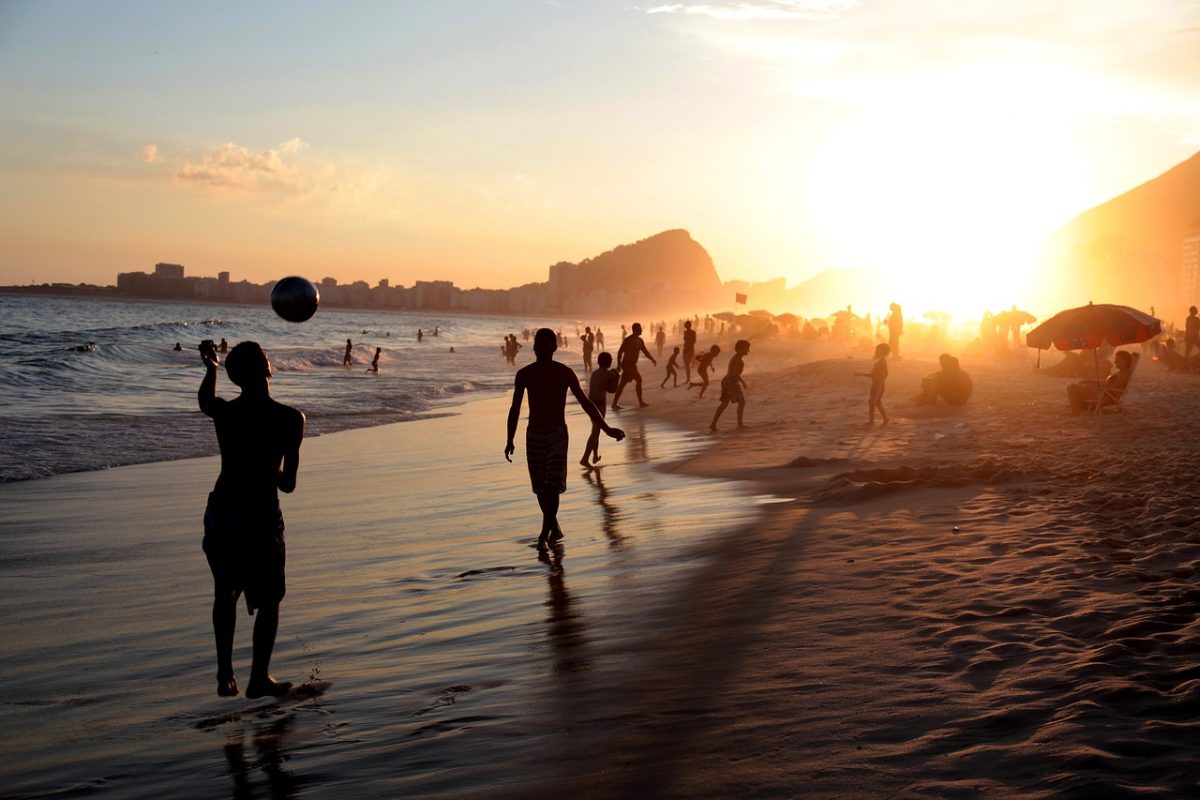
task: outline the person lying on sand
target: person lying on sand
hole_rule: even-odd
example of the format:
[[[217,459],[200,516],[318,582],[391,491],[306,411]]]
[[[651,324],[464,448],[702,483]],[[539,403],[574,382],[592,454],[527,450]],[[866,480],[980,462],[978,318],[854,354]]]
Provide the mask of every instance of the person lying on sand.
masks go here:
[[[218,354],[210,341],[200,351],[207,370],[198,392],[199,410],[213,419],[221,455],[221,469],[205,510],[203,547],[214,579],[213,622],[217,654],[217,694],[231,697],[239,693],[231,661],[238,599],[244,592],[249,613],[258,615],[254,626],[252,667],[245,695],[249,698],[286,695],[293,684],[274,680],[268,672],[278,626],[279,606],[285,593],[283,521],[277,491],[291,492],[295,490],[305,418],[302,412],[271,399],[268,385],[272,373],[267,355],[256,342],[242,342],[231,350],[226,361],[226,372],[242,393],[230,402],[216,396]]]
[[[524,395],[529,392],[529,414],[526,432],[526,453],[531,484],[543,514],[542,528],[538,537],[539,548],[563,538],[557,519],[560,495],[565,489],[568,446],[568,432],[565,420],[566,392],[570,391],[593,422],[608,435],[618,441],[625,437],[624,431],[610,427],[594,404],[583,392],[577,377],[572,369],[554,360],[553,355],[557,348],[557,336],[550,328],[540,328],[534,336],[534,351],[536,360],[517,371],[512,402],[507,421],[507,440],[503,456],[510,462],[515,451],[514,440]]]
[[[1068,385],[1067,392],[1072,414],[1077,415],[1086,411],[1095,411],[1099,405],[1108,405],[1116,402],[1127,386],[1132,371],[1132,355],[1126,351],[1117,351],[1115,358],[1116,369],[1102,383],[1092,380]],[[1101,391],[1102,386],[1108,391],[1102,396]]]

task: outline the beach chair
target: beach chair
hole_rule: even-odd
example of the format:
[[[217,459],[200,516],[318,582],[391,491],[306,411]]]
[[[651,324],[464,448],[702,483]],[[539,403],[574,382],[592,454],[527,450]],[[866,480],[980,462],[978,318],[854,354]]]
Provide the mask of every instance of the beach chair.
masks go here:
[[[1120,413],[1123,409],[1123,400],[1134,380],[1141,357],[1141,353],[1131,353],[1131,365],[1128,379],[1123,390],[1100,385],[1099,400],[1096,404],[1094,413],[1100,414],[1105,413]]]

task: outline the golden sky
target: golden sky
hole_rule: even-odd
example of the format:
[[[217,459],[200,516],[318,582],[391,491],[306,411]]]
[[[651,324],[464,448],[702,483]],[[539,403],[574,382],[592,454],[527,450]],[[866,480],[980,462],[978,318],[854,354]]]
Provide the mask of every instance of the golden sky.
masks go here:
[[[463,286],[505,287],[544,278],[549,263],[583,258],[669,228],[686,228],[710,251],[723,278],[802,280],[825,268],[868,267],[934,294],[965,279],[977,292],[1034,280],[1037,242],[1079,212],[1160,173],[1200,148],[1200,4],[1189,1],[789,0],[694,3],[447,1],[433,3],[5,3],[0,12],[0,284],[58,280],[112,283],[117,272],[177,261],[199,276],[223,270],[258,282],[288,274],[401,283],[445,277]]]

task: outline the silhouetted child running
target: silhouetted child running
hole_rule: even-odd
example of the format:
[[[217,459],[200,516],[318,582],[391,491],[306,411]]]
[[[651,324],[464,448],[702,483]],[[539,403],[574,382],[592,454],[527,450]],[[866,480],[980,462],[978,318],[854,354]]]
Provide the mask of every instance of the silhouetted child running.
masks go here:
[[[708,353],[703,354],[697,358],[697,370],[700,378],[700,382],[689,382],[687,388],[689,389],[695,386],[700,386],[699,398],[703,398],[705,392],[709,385],[708,371],[711,367],[712,363],[720,352],[720,346],[713,344]]]
[[[681,351],[679,347],[675,347],[672,354],[669,358],[666,367],[666,375],[659,388],[664,388],[668,379],[671,379],[673,388],[678,385],[677,361]]]
[[[510,462],[515,451],[514,439],[524,395],[529,392],[529,414],[526,435],[526,453],[531,484],[543,514],[542,528],[538,538],[539,548],[563,538],[557,519],[560,495],[565,490],[568,447],[568,432],[565,420],[566,391],[570,391],[590,418],[609,436],[619,441],[626,436],[622,430],[610,427],[594,404],[583,392],[575,372],[564,364],[554,361],[553,355],[557,348],[556,332],[542,327],[534,336],[534,351],[536,360],[517,371],[512,402],[507,421],[507,441],[503,456]]]
[[[285,593],[285,561],[284,526],[277,491],[294,492],[305,422],[302,412],[272,400],[269,392],[270,366],[266,353],[254,342],[241,342],[230,351],[225,365],[229,377],[241,390],[241,395],[230,402],[216,396],[218,356],[210,341],[200,352],[207,370],[198,392],[199,409],[213,419],[221,455],[220,473],[205,509],[203,546],[214,580],[213,623],[217,655],[217,694],[231,697],[239,693],[231,661],[238,599],[244,592],[249,613],[258,615],[254,626],[252,667],[246,697],[281,696],[290,691],[291,683],[277,681],[268,674],[278,626],[279,605]]]
[[[868,425],[875,425],[875,412],[878,410],[885,425],[890,421],[881,403],[888,374],[887,359],[891,349],[887,343],[879,343],[875,350],[875,360],[870,373],[855,373],[859,376],[871,378],[871,383],[868,400],[869,414]]]
[[[602,416],[606,414],[607,405],[607,395],[616,389],[619,374],[611,368],[612,356],[607,352],[602,352],[597,358],[598,368],[590,375],[588,396]],[[600,427],[594,421],[580,464],[589,469],[601,460],[598,450]]]
[[[381,354],[381,348],[377,347],[373,360],[367,370],[367,372],[378,373],[379,369],[379,362]]]
[[[745,403],[745,397],[744,392],[745,382],[741,377],[744,367],[744,356],[748,354],[751,344],[746,340],[736,340],[735,345],[735,354],[730,360],[725,377],[722,380],[720,402],[710,425],[710,431],[717,432],[717,423],[722,413],[730,403],[735,403],[737,407],[737,428],[742,429],[747,428],[743,423]]]

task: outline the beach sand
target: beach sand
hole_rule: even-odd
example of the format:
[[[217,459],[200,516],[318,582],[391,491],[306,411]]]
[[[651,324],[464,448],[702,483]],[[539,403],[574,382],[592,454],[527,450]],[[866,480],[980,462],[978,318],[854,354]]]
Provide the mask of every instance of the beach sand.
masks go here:
[[[300,490],[287,499],[290,581],[273,672],[282,679],[311,679],[309,694],[286,703],[216,698],[199,519],[217,465],[213,459],[147,465],[0,487],[0,565],[7,590],[0,606],[9,678],[0,694],[5,756],[0,777],[6,795],[108,791],[115,796],[223,795],[244,785],[281,796],[1183,797],[1200,794],[1200,592],[1195,583],[1200,554],[1194,485],[1200,450],[1187,433],[1197,379],[1142,364],[1120,415],[1070,417],[1062,380],[1033,375],[1031,360],[964,365],[976,383],[967,408],[909,406],[933,357],[892,361],[885,403],[893,423],[866,429],[866,354],[756,345],[747,359],[748,430],[736,432],[730,408],[717,435],[704,433],[719,395],[656,388],[662,371],[647,369],[649,409],[614,414],[632,441],[604,446],[603,489],[572,471],[562,518],[567,537],[562,563],[542,563],[527,545],[538,523],[523,464],[502,462],[504,399],[469,404],[456,416],[320,437],[304,444]],[[572,452],[581,451],[586,427],[573,415]],[[248,620],[242,615],[238,653],[245,664]]]

